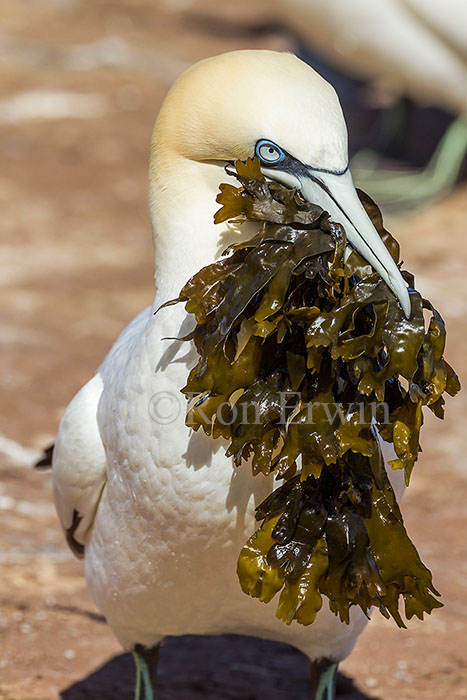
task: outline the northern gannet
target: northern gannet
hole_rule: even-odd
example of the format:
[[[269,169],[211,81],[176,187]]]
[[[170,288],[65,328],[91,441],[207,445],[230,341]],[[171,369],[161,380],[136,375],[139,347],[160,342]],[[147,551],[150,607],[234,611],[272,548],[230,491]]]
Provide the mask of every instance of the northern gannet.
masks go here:
[[[272,0],[275,11],[287,24],[295,29],[308,45],[316,49],[331,62],[347,72],[366,79],[375,79],[388,86],[394,92],[460,114],[467,112],[467,41],[465,31],[467,20],[467,6],[463,0],[446,0],[442,3],[435,0],[359,0],[347,3],[336,0]]]
[[[288,642],[303,651],[313,663],[315,699],[333,698],[337,663],[349,654],[367,621],[360,609],[353,608],[349,626],[343,623],[324,605],[312,626],[284,625],[270,609],[242,593],[236,574],[237,555],[255,528],[254,509],[271,490],[271,477],[253,476],[247,467],[235,471],[220,444],[200,432],[191,433],[185,425],[186,404],[180,392],[197,354],[178,338],[186,332],[192,320],[181,306],[156,309],[177,295],[186,280],[204,266],[213,262],[230,242],[252,236],[252,222],[238,227],[213,224],[218,186],[228,178],[224,166],[231,161],[257,155],[266,176],[299,189],[305,197],[330,212],[333,219],[343,223],[350,243],[367,259],[393,290],[407,315],[410,307],[406,284],[359,201],[348,167],[347,130],[335,91],[314,70],[291,54],[246,49],[203,60],[186,70],[173,85],[158,115],[152,140],[149,179],[149,203],[154,239],[157,289],[154,304],[135,318],[125,329],[94,376],[73,399],[62,418],[53,458],[53,491],[58,515],[72,550],[83,559],[88,589],[122,645],[133,652],[137,669],[136,699],[154,698],[151,679],[160,642],[166,635],[240,633]],[[390,474],[397,493],[401,493],[403,473]]]

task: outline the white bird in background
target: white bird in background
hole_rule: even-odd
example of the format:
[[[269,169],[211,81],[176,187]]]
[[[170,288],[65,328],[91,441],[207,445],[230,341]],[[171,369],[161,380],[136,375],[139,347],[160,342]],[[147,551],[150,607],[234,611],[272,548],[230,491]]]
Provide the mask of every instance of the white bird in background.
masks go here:
[[[456,114],[467,112],[467,4],[462,0],[357,0],[348,3],[338,0],[273,0],[277,12],[285,22],[333,64],[354,75],[384,82],[398,95],[410,95],[413,99],[444,108]]]
[[[454,186],[467,150],[467,3],[463,0],[356,0],[347,3],[341,0],[273,0],[273,7],[277,16],[300,36],[306,45],[346,73],[360,78],[373,80],[384,87],[396,98],[407,96],[424,104],[445,109],[457,117],[444,136],[425,170],[414,174],[376,171],[376,158],[367,151],[359,155],[352,165],[372,195],[389,201],[410,203],[434,197]],[[400,127],[400,117],[391,120]]]
[[[124,647],[133,651],[137,669],[136,698],[153,699],[152,681],[158,646],[166,635],[240,633],[288,642],[303,651],[312,661],[315,674],[315,698],[333,698],[337,663],[349,654],[367,621],[360,609],[353,608],[349,625],[344,624],[324,605],[312,626],[286,625],[275,617],[273,609],[243,594],[236,575],[237,558],[244,543],[256,528],[254,509],[271,490],[271,477],[253,476],[248,465],[235,471],[220,442],[185,427],[185,400],[179,392],[196,360],[195,349],[173,338],[182,335],[192,320],[180,304],[155,312],[165,301],[175,298],[189,277],[217,259],[228,243],[252,236],[252,224],[236,227],[213,224],[218,186],[228,178],[224,169],[226,162],[258,155],[266,176],[300,189],[305,198],[320,205],[345,227],[348,239],[390,286],[407,312],[409,303],[406,285],[358,199],[348,167],[346,127],[334,89],[311,68],[291,54],[268,51],[236,51],[199,62],[180,75],[160,110],[152,141],[150,171],[150,212],[153,228],[157,290],[153,306],[140,313],[123,332],[97,372],[70,403],[61,423],[53,459],[53,483],[56,508],[71,548],[85,559],[85,574],[90,593]],[[402,473],[390,473],[400,494]]]

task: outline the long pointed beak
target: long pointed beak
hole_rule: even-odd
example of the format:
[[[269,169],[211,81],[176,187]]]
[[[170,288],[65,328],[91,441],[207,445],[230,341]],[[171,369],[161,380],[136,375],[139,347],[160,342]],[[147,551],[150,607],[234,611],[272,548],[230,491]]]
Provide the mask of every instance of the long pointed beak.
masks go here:
[[[326,203],[322,205],[330,214],[332,220],[343,225],[349,242],[370,264],[386,283],[399,301],[406,317],[410,318],[411,306],[407,286],[399,270],[372,223],[359,199],[349,169],[342,174],[324,173],[319,171],[309,170],[308,174],[299,176],[302,194],[308,201],[321,204],[323,200],[323,195]]]

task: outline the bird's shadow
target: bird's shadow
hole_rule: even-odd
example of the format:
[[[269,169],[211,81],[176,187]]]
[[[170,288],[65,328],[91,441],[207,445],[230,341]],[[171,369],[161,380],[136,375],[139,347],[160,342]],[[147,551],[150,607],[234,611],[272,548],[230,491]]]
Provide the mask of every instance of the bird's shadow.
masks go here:
[[[202,637],[188,636],[166,639],[161,650],[158,671],[158,700],[220,700],[259,700],[266,697],[270,700],[310,700],[310,673],[308,660],[301,652],[286,644],[237,635],[224,635],[217,637]],[[86,677],[63,690],[59,696],[64,700],[132,700],[134,690],[134,675],[133,660],[130,654],[122,654],[112,659]],[[376,700],[358,690],[350,679],[339,673],[337,692],[337,700]]]

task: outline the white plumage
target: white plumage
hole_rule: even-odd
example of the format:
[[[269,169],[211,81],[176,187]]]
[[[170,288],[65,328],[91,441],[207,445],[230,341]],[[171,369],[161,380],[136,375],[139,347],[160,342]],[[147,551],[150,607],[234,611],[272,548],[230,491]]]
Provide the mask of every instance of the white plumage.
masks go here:
[[[272,489],[272,480],[261,475],[253,478],[248,464],[236,470],[225,456],[223,443],[190,431],[184,424],[186,405],[180,391],[197,356],[189,343],[164,339],[178,337],[193,323],[180,304],[154,312],[162,303],[177,296],[187,279],[205,265],[214,261],[229,242],[252,234],[251,226],[214,226],[213,219],[219,182],[226,181],[225,161],[252,156],[257,139],[270,138],[316,171],[346,169],[346,129],[334,90],[310,68],[291,55],[262,51],[241,51],[206,60],[186,71],[173,87],[161,111],[154,134],[150,172],[150,208],[154,233],[157,292],[152,309],[146,309],[126,328],[95,375],[70,404],[61,423],[53,463],[54,496],[62,526],[67,531],[81,517],[73,538],[85,548],[85,575],[91,595],[125,648],[156,645],[164,635],[243,633],[289,642],[313,658],[344,659],[367,621],[360,609],[352,609],[350,625],[341,624],[325,603],[312,626],[286,625],[274,617],[274,603],[265,605],[241,592],[235,568],[241,546],[257,527],[253,510]],[[171,403],[181,409],[173,421],[157,420],[157,413],[167,416]],[[319,203],[342,216],[323,189]],[[369,226],[362,213],[353,225]],[[400,493],[402,474],[395,475]],[[278,170],[276,179],[287,178]]]
[[[345,71],[364,78],[377,79],[397,94],[406,94],[415,99],[459,113],[467,112],[467,4],[462,0],[356,0],[347,3],[340,0],[273,0],[274,9],[283,20],[303,37],[308,44]]]

